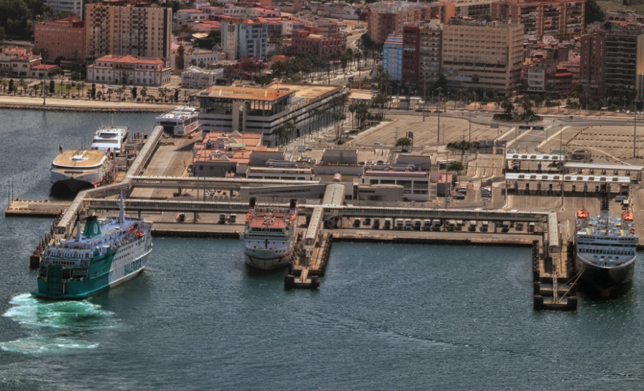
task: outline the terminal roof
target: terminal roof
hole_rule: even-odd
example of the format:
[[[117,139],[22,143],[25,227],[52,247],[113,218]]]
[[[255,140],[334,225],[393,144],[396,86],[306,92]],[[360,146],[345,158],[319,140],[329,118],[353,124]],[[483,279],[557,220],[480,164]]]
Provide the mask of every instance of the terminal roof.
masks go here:
[[[596,164],[573,162],[567,162],[564,164],[564,168],[575,169],[605,170],[611,170],[634,171],[642,171],[644,168],[644,166],[619,165],[615,164]]]
[[[507,180],[532,181],[555,182],[561,182],[562,178],[566,182],[574,182],[603,183],[610,183],[629,184],[631,181],[630,177],[624,176],[593,175],[547,174],[519,173],[506,173],[505,178]]]

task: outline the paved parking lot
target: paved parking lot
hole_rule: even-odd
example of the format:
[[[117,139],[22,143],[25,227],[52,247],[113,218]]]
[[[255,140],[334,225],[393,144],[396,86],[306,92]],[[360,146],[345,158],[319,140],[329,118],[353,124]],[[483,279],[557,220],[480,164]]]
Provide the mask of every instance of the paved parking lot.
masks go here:
[[[435,112],[430,114],[423,123],[422,116],[414,115],[388,115],[387,119],[392,120],[389,124],[374,131],[366,131],[356,137],[351,141],[351,145],[368,145],[372,146],[377,142],[391,147],[395,144],[396,138],[404,137],[408,131],[414,132],[414,146],[437,145],[438,116]],[[440,121],[440,138],[439,145],[445,145],[451,142],[456,142],[469,139],[469,124],[467,119],[458,119],[441,116]],[[488,125],[481,125],[473,123],[471,127],[473,141],[494,139],[510,128],[501,126],[497,129],[492,128]]]

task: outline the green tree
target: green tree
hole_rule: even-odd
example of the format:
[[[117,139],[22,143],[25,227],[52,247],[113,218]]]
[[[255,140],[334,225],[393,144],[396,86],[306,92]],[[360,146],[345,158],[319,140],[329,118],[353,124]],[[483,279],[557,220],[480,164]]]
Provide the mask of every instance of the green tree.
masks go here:
[[[597,3],[596,0],[587,0],[585,4],[585,24],[587,25],[592,23],[596,21],[604,22],[605,18],[605,15],[601,8]]]
[[[396,147],[411,147],[413,143],[412,139],[411,139],[407,137],[403,137],[398,139],[395,144]]]
[[[0,42],[4,41],[4,40],[6,36],[4,27],[0,27]]]
[[[137,89],[137,87],[132,87],[131,92],[132,100],[136,100],[138,92]]]
[[[448,171],[454,171],[458,173],[459,173],[465,169],[464,164],[459,161],[455,161],[451,163],[450,163],[447,168]]]
[[[474,74],[471,79],[471,81],[475,84],[477,84],[480,80],[479,76],[477,75],[479,74]]]
[[[517,91],[518,89],[519,94],[523,94],[528,91],[529,85],[528,80],[526,79],[521,79],[518,86]]]
[[[438,79],[437,80],[434,84],[432,90],[436,90],[439,88],[441,88],[441,90],[439,90],[444,92],[447,91],[447,81],[446,77],[442,74],[440,74]]]
[[[361,129],[364,125],[364,123],[367,119],[369,114],[369,108],[368,104],[362,101],[352,104],[349,106],[349,110],[352,114],[354,119],[357,120],[357,128]]]

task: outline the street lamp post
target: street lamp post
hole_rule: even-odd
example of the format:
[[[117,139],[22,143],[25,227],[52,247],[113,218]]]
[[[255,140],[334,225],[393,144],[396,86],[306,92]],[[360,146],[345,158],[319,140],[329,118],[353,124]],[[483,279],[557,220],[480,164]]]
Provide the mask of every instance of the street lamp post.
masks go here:
[[[439,91],[439,99],[438,112],[437,133],[437,148],[440,141],[440,113],[441,115],[440,107],[441,99],[442,95],[440,91],[443,89],[441,87],[437,87],[439,88],[435,89]]]
[[[45,86],[46,78],[46,68],[45,65],[43,70],[43,106],[47,105],[46,104],[46,90]],[[41,62],[44,66],[46,57],[47,50],[45,49],[41,49]]]
[[[637,105],[639,102],[639,100],[637,99],[633,102],[635,103],[634,118],[634,127],[633,146],[633,158],[636,158],[636,142],[637,122]]]
[[[423,110],[423,122],[425,121],[426,111],[426,85],[427,79],[426,76],[424,80],[423,95],[423,103],[424,101]]]

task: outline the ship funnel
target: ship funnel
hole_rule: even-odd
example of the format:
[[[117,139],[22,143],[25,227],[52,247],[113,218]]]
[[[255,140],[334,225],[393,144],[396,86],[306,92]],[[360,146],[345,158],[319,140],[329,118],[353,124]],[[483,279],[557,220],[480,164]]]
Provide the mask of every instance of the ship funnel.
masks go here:
[[[256,198],[252,197],[249,201],[249,213],[252,213],[250,214],[255,215],[255,210]]]
[[[296,201],[295,199],[291,199],[290,204],[290,214],[296,214]]]

